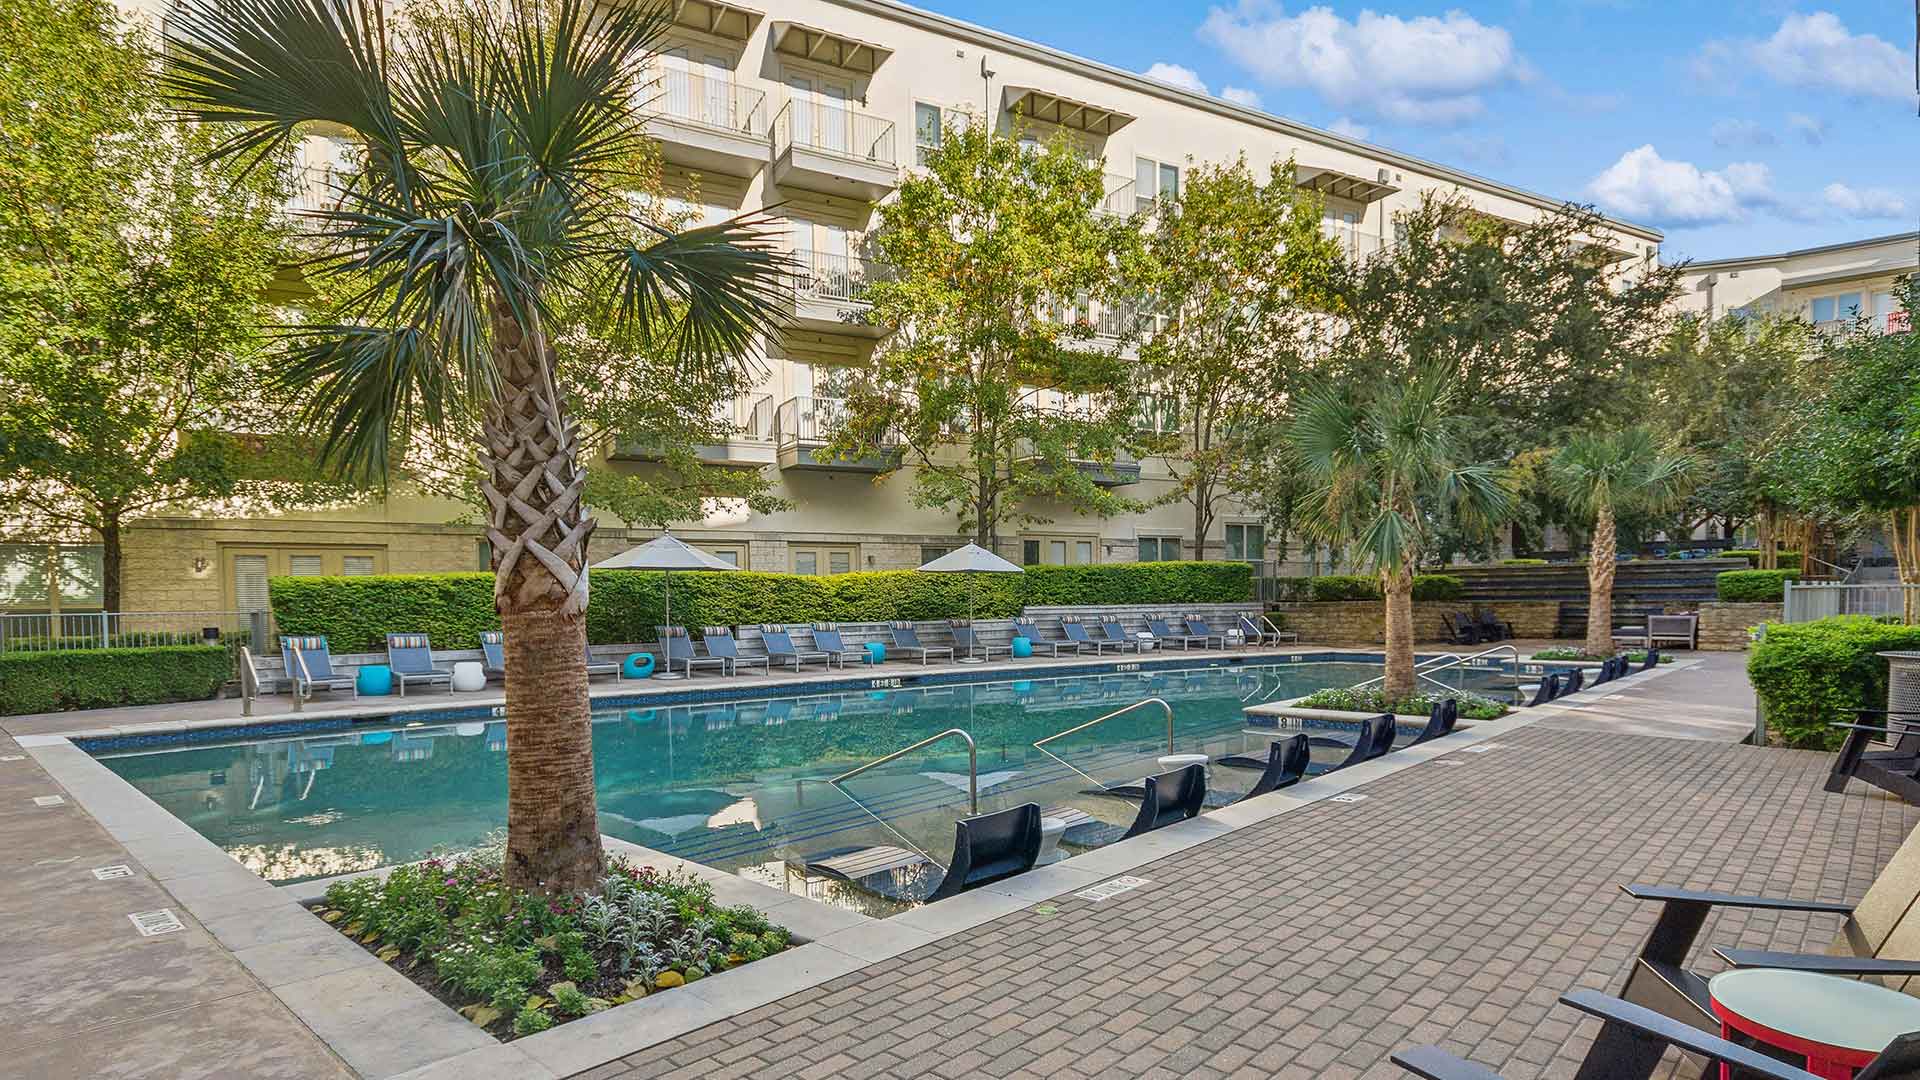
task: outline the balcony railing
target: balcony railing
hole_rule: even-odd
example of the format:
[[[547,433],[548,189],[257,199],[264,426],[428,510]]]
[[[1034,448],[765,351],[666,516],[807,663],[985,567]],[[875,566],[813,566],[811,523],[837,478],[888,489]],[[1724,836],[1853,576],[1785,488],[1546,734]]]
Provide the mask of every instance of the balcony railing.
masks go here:
[[[662,115],[676,120],[744,136],[763,137],[768,133],[766,95],[762,90],[687,70],[667,69],[652,86],[652,98],[647,105]]]
[[[1322,233],[1337,243],[1347,258],[1354,261],[1363,261],[1377,255],[1388,246],[1379,237],[1341,223],[1322,221]]]
[[[857,161],[897,166],[896,134],[894,121],[863,113],[836,102],[809,99],[787,101],[773,120],[773,141],[776,153],[784,153],[796,147]]]
[[[331,165],[298,166],[293,170],[292,191],[283,208],[289,213],[317,212],[337,207],[340,197],[340,189],[347,177]]]
[[[766,441],[772,438],[774,401],[771,395],[742,395],[731,402],[729,409],[721,414],[720,419],[729,423],[733,429],[733,438],[748,441]]]
[[[1096,208],[1097,213],[1112,216],[1128,216],[1135,212],[1136,206],[1134,195],[1135,178],[1114,174],[1103,174],[1104,194],[1102,201]]]
[[[869,283],[883,279],[885,271],[884,264],[854,256],[803,250],[794,253],[796,294],[802,299],[834,301],[847,304],[867,304],[866,291]]]
[[[797,396],[780,403],[774,415],[774,441],[782,449],[799,445],[819,445],[831,441],[846,425],[850,417],[849,407],[843,399],[809,396]],[[881,438],[878,449],[893,448],[901,445],[897,435],[889,433]]]

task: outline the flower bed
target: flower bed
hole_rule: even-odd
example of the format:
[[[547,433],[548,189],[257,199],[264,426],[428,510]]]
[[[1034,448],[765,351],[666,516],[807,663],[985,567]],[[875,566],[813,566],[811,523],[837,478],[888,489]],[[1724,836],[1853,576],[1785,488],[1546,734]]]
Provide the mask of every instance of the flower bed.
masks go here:
[[[1582,661],[1601,662],[1611,657],[1594,654],[1577,647],[1552,647],[1539,650],[1530,655],[1532,660],[1559,661]],[[1646,654],[1644,649],[1628,651],[1625,655],[1629,662],[1637,664],[1644,662]],[[1671,654],[1661,654],[1659,663],[1663,664],[1674,663],[1676,658]]]
[[[1508,712],[1508,706],[1470,692],[1423,692],[1389,701],[1381,689],[1323,688],[1294,703],[1299,707],[1412,716],[1429,714],[1435,703],[1447,697],[1457,698],[1460,716],[1467,719],[1484,720],[1496,719]]]
[[[334,884],[314,912],[477,1024],[504,1040],[541,1031],[565,1021],[669,989],[788,948],[791,936],[752,908],[715,905],[711,887],[694,878],[639,868],[614,858],[599,897],[551,899],[503,884],[499,848],[399,867],[384,879],[368,876]]]

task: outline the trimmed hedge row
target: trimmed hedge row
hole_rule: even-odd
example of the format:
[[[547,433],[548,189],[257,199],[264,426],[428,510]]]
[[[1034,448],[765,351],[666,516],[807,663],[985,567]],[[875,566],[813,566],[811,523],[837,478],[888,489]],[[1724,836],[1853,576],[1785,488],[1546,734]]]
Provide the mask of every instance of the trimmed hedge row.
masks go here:
[[[1729,558],[1742,557],[1746,558],[1752,568],[1759,568],[1761,553],[1758,549],[1726,549],[1721,555]],[[1777,561],[1782,567],[1791,564],[1797,564],[1803,559],[1800,551],[1782,549],[1778,552]]]
[[[1252,597],[1251,565],[1240,562],[1165,562],[1084,566],[1033,566],[1023,574],[925,574],[912,571],[860,572],[832,575],[743,572],[675,572],[671,576],[673,622],[684,626],[942,619],[973,614],[983,618],[1007,618],[1028,605],[1162,604],[1242,603]],[[424,632],[443,648],[474,648],[480,631],[498,628],[490,572],[352,577],[277,577],[270,581],[270,598],[282,634],[325,634],[335,652],[379,651],[388,632]],[[596,643],[650,642],[666,616],[662,573],[602,570],[591,573],[587,625],[589,640]]]
[[[1305,579],[1308,599],[1319,601],[1378,600],[1384,597],[1377,577],[1369,575],[1327,575]],[[1464,582],[1459,578],[1441,573],[1414,576],[1412,588],[1412,599],[1424,601],[1444,601],[1460,599],[1464,594]]]
[[[228,650],[220,646],[182,645],[0,654],[0,716],[211,699],[235,671]]]
[[[1781,602],[1784,595],[1784,582],[1799,579],[1799,569],[1779,569],[1775,570],[1745,570],[1725,571],[1716,575],[1717,598],[1722,602],[1749,603]]]
[[[1839,616],[1806,623],[1770,623],[1750,653],[1748,673],[1766,717],[1769,730],[1787,746],[1820,749],[1837,749],[1844,733],[1828,727],[1829,722],[1852,722],[1854,708],[1885,708],[1889,664],[1877,652],[1920,649],[1920,627],[1878,621],[1870,616]]]

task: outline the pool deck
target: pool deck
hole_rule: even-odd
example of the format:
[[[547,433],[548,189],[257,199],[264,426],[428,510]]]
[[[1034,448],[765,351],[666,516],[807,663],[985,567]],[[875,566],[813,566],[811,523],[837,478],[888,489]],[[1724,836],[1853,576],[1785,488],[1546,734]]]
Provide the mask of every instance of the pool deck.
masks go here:
[[[1692,654],[1680,664],[1523,714],[1497,734],[1400,752],[1337,783],[1330,776],[1206,818],[1182,840],[1143,837],[1074,859],[955,924],[972,894],[875,926],[850,926],[806,948],[831,962],[803,973],[752,965],[695,987],[677,1018],[628,1008],[594,1018],[595,1043],[577,1023],[537,1037],[560,1052],[533,1061],[489,1045],[455,1057],[457,1038],[417,1076],[979,1076],[1399,1076],[1385,1054],[1410,1042],[1438,1041],[1515,1077],[1567,1075],[1591,1031],[1552,1002],[1570,986],[1616,987],[1655,912],[1613,888],[1634,880],[1831,899],[1857,898],[1920,813],[1864,786],[1823,794],[1826,755],[1732,745],[1752,728],[1752,703],[1739,654]],[[369,1065],[369,1038],[391,1055],[453,1030],[429,1017],[355,1012],[376,972],[328,968],[343,940],[320,924],[261,917],[284,893],[212,865],[195,874],[137,858],[168,825],[130,816],[51,755],[60,746],[19,747],[7,722],[0,759],[0,912],[12,932],[0,947],[9,1016],[0,1076],[327,1077],[390,1075],[403,1070]],[[1829,922],[1734,912],[1710,922],[1702,941],[1751,947],[1825,948]],[[127,915],[165,907],[181,915],[184,930],[143,939]],[[1148,884],[1101,902],[1072,893],[1121,872]],[[72,714],[64,731],[155,721],[147,710],[111,720]],[[297,962],[277,979],[246,962],[264,954]],[[131,876],[96,881],[91,870],[119,863]],[[364,1068],[350,1069],[333,1047],[347,1045]],[[733,1016],[712,1003],[733,992]]]

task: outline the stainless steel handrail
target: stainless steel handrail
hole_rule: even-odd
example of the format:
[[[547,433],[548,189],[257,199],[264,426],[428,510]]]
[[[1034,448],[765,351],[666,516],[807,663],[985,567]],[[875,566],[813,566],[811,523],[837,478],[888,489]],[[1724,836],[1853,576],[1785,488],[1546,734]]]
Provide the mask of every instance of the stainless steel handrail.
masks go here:
[[[977,815],[979,811],[977,769],[977,746],[971,735],[963,729],[952,728],[831,778],[827,781],[883,828],[916,853],[944,871],[949,868],[942,863],[869,808],[855,795],[841,786],[841,782],[932,744],[956,735],[965,740],[969,753],[968,790],[971,815]]]
[[[254,700],[257,691],[257,677],[253,665],[253,657],[249,646],[242,645],[239,650],[240,668],[240,686],[242,697],[243,716],[253,716]]]
[[[1151,697],[1136,702],[1076,726],[1043,738],[1033,743],[1034,748],[1104,790],[1108,785],[1086,773],[1047,749],[1044,744],[1087,729],[1109,720],[1149,705],[1157,705],[1165,712],[1167,727],[1167,753],[1174,754],[1174,712],[1167,702],[1157,697]]]
[[[1442,661],[1458,661],[1462,658],[1457,653],[1444,653],[1416,663],[1413,670],[1417,677],[1423,677],[1422,672],[1428,665],[1438,663]],[[1349,689],[1363,689],[1378,684],[1383,684],[1385,680],[1384,674],[1352,685]]]
[[[1288,633],[1267,614],[1262,612],[1260,616],[1260,622],[1273,634],[1277,636],[1284,635]],[[1297,641],[1297,633],[1295,637]]]

